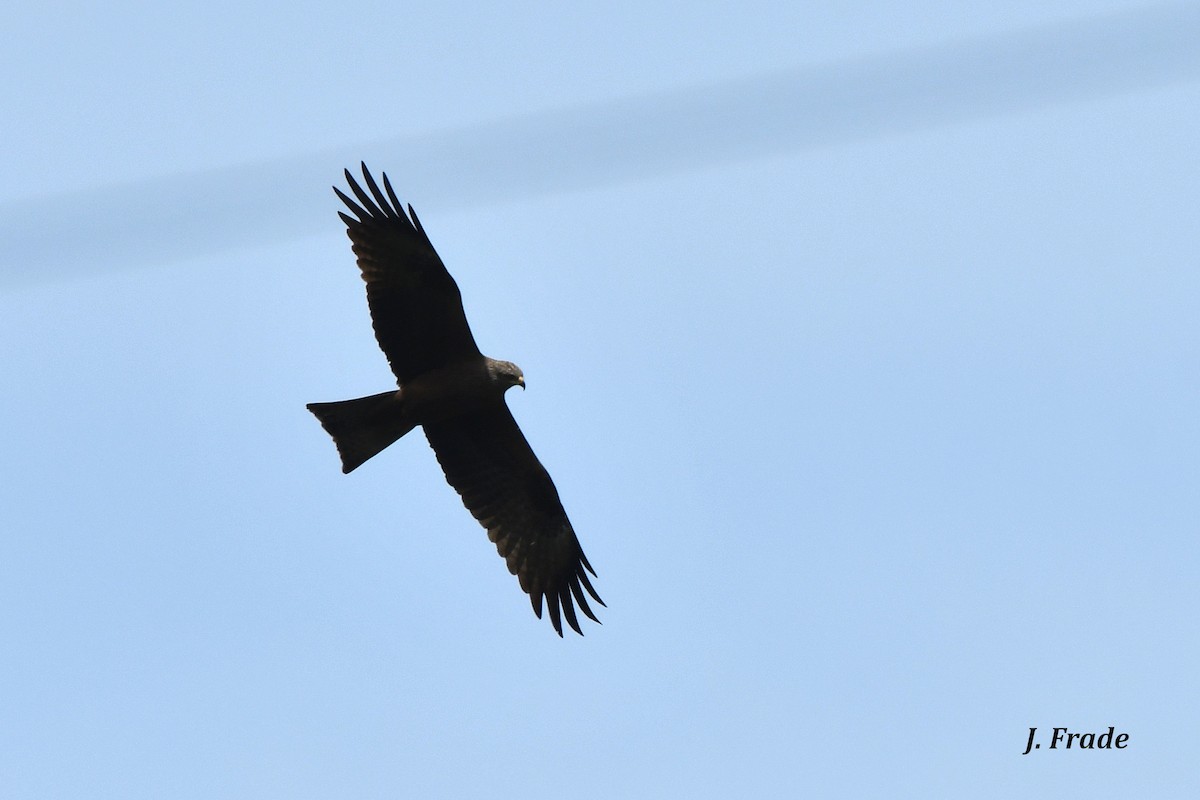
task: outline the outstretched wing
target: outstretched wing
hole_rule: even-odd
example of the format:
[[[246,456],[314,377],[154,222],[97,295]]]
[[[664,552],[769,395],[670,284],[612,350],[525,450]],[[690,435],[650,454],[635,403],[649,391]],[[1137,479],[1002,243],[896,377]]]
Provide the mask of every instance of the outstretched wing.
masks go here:
[[[561,614],[573,630],[582,634],[575,611],[575,602],[587,617],[599,623],[588,604],[587,594],[603,606],[586,573],[595,574],[583,552],[550,477],[536,457],[502,398],[493,408],[422,426],[449,483],[459,492],[466,507],[485,528],[523,590],[529,594],[535,614],[541,619],[544,597],[554,629],[562,636]]]
[[[460,291],[438,256],[410,204],[407,217],[385,173],[383,179],[386,197],[363,163],[362,172],[370,194],[362,189],[347,169],[345,175],[357,203],[335,187],[334,191],[355,216],[340,212],[367,287],[367,298],[377,340],[400,383],[456,360],[481,356],[463,311]]]

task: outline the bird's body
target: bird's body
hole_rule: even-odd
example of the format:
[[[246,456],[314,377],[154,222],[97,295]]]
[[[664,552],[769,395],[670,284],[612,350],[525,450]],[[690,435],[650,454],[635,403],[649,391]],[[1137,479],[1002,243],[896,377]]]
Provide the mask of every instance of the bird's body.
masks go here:
[[[334,189],[356,217],[341,213],[364,279],[376,337],[397,378],[399,389],[353,400],[307,405],[336,443],[347,474],[416,427],[421,425],[450,484],[459,492],[465,505],[486,529],[539,615],[545,598],[554,629],[562,636],[560,610],[572,629],[581,633],[573,603],[595,622],[586,595],[603,604],[586,575],[591,571],[549,476],[532,451],[505,404],[504,393],[513,386],[524,386],[524,376],[515,364],[482,356],[467,325],[458,287],[441,262],[410,206],[406,217],[385,174],[386,197],[363,164],[369,196],[346,170],[346,177],[358,203]]]
[[[403,405],[420,424],[439,421],[479,410],[492,404],[514,385],[524,386],[524,376],[514,364],[485,357],[453,363],[419,375],[404,384],[401,393]]]

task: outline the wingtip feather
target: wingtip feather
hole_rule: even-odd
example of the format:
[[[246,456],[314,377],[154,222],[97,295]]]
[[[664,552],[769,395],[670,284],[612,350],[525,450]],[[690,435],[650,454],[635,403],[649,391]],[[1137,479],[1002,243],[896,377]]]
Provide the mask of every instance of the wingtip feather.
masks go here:
[[[564,589],[561,594],[559,599],[561,603],[563,614],[571,628],[573,630],[580,635],[584,635],[580,627],[571,598],[569,589]]]

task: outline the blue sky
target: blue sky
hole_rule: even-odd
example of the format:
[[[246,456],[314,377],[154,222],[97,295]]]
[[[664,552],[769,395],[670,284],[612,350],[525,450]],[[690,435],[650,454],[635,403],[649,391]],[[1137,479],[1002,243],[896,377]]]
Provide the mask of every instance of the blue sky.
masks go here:
[[[555,7],[538,4],[296,4],[285,16],[267,4],[61,4],[9,14],[1,169],[0,366],[6,378],[0,470],[0,794],[15,798],[122,798],[932,796],[1196,796],[1197,628],[1200,330],[1197,326],[1200,96],[1196,58],[1142,59],[1176,33],[1198,28],[1196,7],[1094,2],[713,4],[616,3]],[[509,404],[554,479],[598,576],[603,623],[562,641],[539,620],[417,436],[406,438],[349,477],[304,404],[385,391],[392,378],[373,341],[360,283],[329,186],[360,158],[389,173],[457,279],[480,347],[522,365],[530,387]],[[968,98],[859,128],[805,121],[862,118],[848,93],[720,129],[716,147],[690,147],[687,97],[728,105],[783,77],[837,89],[849,74],[895,77],[897,97],[913,87],[909,63],[941,66]],[[997,93],[1025,52],[1071,59],[1096,31],[1123,31],[1108,84],[1084,74],[1041,94],[1037,75]],[[1101,732],[1111,725],[1131,736],[1125,751],[1023,751],[1030,726]],[[988,51],[1018,56],[984,82],[969,57]],[[657,134],[627,127],[661,102]]]

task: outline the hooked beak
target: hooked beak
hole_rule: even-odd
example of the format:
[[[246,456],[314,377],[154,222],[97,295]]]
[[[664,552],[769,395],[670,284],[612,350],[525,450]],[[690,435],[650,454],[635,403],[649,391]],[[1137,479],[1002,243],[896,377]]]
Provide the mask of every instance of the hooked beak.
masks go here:
[[[517,383],[524,391],[526,387],[524,376],[517,377]]]

